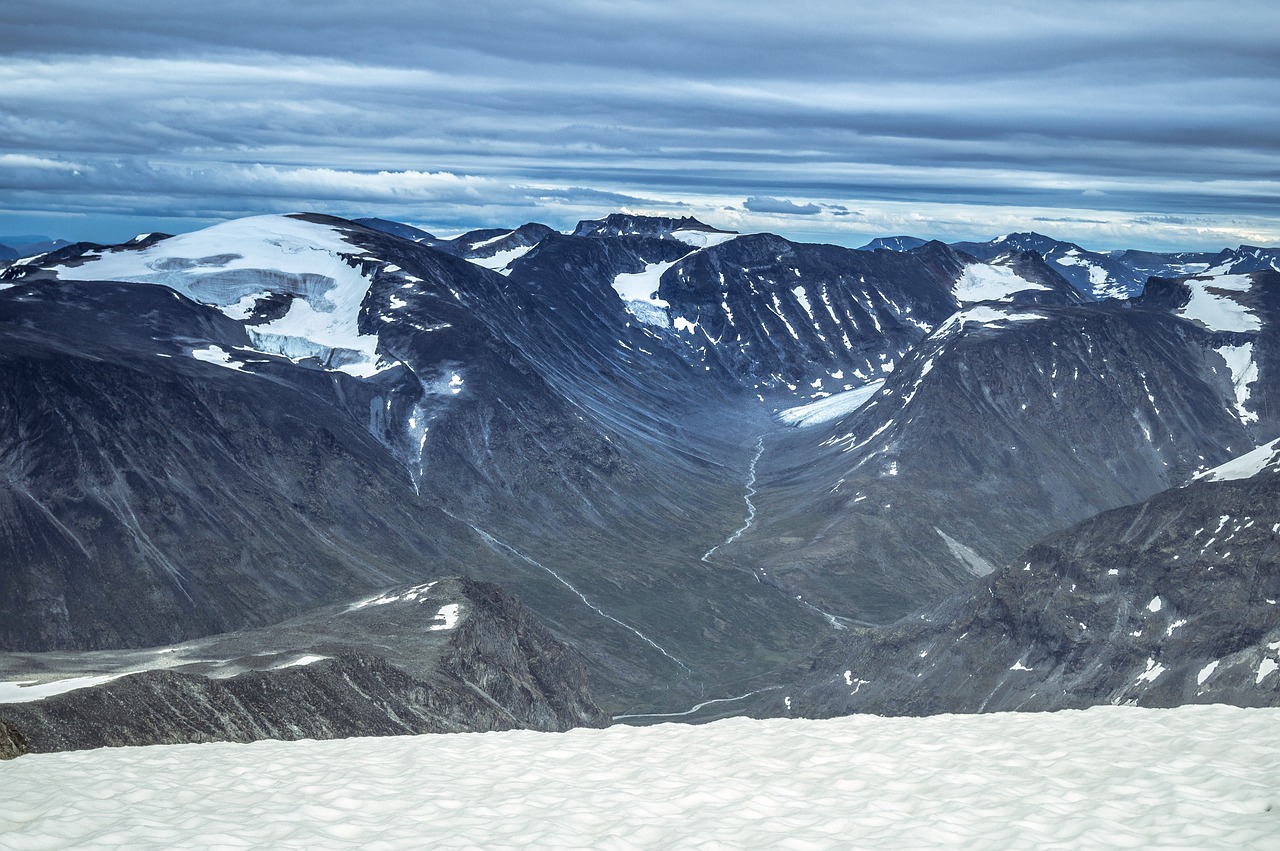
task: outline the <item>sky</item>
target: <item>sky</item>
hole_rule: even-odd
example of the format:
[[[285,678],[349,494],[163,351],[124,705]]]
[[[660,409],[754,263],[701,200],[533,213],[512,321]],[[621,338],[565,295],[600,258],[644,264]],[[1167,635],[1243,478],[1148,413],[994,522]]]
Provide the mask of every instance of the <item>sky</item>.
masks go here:
[[[718,227],[856,246],[876,236],[907,234],[955,242],[1032,229],[1093,248],[1204,249],[1280,242],[1280,7],[1274,0],[859,1],[650,0],[368,0],[236,0],[190,5],[161,0],[117,0],[109,9],[85,0],[0,3],[0,232],[117,243],[143,231],[183,232],[244,215],[305,210],[407,221],[439,235],[537,220],[560,229],[615,211],[692,215]]]

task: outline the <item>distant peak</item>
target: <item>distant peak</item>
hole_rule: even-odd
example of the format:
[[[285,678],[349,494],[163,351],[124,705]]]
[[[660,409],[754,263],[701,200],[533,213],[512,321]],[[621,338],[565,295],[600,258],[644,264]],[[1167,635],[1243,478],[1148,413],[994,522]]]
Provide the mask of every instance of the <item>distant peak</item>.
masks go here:
[[[712,233],[735,233],[710,226],[690,216],[677,218],[613,213],[602,219],[580,221],[572,235],[579,237],[603,237],[632,235],[647,236],[665,236],[678,231],[698,231]]]
[[[375,217],[357,218],[352,221],[368,228],[395,236],[416,241],[435,240],[434,236],[427,231],[402,223]]]

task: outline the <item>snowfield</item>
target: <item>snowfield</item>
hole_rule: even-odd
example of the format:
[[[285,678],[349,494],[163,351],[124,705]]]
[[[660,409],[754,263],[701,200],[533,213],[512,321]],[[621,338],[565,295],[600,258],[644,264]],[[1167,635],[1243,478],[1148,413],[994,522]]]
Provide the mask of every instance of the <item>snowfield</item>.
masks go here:
[[[106,848],[654,848],[1231,848],[1280,849],[1280,710],[1201,706],[1154,710],[1107,706],[1083,711],[894,719],[863,715],[823,721],[731,719],[704,726],[617,727],[556,734],[523,732],[132,748],[22,757],[2,767],[5,804],[0,809],[0,849]]]

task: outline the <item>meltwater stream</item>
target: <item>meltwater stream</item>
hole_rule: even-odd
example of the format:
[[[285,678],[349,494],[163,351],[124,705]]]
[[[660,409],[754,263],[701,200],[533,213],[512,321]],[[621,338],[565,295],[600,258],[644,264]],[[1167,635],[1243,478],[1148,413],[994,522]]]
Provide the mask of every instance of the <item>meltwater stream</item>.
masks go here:
[[[722,542],[711,548],[701,557],[701,561],[708,562],[713,554],[721,547],[726,546],[734,541],[750,528],[754,521],[756,514],[756,507],[751,498],[758,492],[755,486],[757,478],[757,465],[764,452],[764,438],[762,434],[758,440],[755,453],[749,465],[748,476],[745,485],[744,501],[747,508],[747,513],[744,524]]]

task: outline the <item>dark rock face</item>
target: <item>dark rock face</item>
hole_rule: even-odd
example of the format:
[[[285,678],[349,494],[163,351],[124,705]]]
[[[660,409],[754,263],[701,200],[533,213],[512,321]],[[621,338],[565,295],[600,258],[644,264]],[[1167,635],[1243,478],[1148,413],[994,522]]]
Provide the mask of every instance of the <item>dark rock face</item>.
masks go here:
[[[636,236],[669,237],[671,233],[682,230],[712,233],[731,233],[707,225],[692,217],[683,217],[679,218],[644,216],[616,213],[599,220],[586,220],[579,222],[572,235],[576,237],[601,237]]]
[[[224,679],[170,670],[150,670],[38,701],[0,706],[0,717],[22,733],[11,736],[13,756],[23,741],[31,753],[113,746],[212,741],[241,741],[521,729],[559,731],[578,726],[606,726],[608,718],[591,699],[581,658],[551,635],[525,607],[493,585],[464,579],[448,579],[383,595],[382,602],[306,616],[288,624],[240,637],[224,636],[201,652],[234,647],[273,648],[272,662],[306,651],[324,652],[328,658],[306,664],[255,670]],[[404,661],[402,668],[364,648],[392,647]]]
[[[5,722],[0,721],[0,760],[15,758],[30,752],[25,737],[19,732]]]
[[[825,245],[800,245],[769,234],[743,236],[690,255],[663,274],[658,296],[671,304],[671,316],[681,318],[682,337],[708,363],[722,367],[754,393],[776,394],[805,384],[835,392],[885,374],[914,345],[955,310],[954,283],[965,265],[964,258],[937,242],[905,254],[887,252],[869,253]]]
[[[355,223],[362,225],[371,229],[416,242],[432,242],[438,239],[427,231],[408,225],[379,218],[355,218]]]
[[[751,658],[778,656],[748,639],[757,634],[796,658],[822,631],[821,623],[742,572],[708,570],[696,558],[738,522],[746,442],[761,413],[724,418],[724,409],[743,403],[730,383],[660,345],[661,334],[637,326],[610,286],[612,275],[693,249],[672,239],[547,237],[508,278],[421,244],[321,216],[300,217],[349,236],[352,262],[370,278],[359,321],[363,333],[378,333],[378,352],[397,365],[365,380],[334,371],[329,364],[250,353],[248,331],[267,307],[281,314],[295,296],[288,281],[279,304],[259,297],[254,314],[241,322],[157,285],[68,281],[33,273],[0,293],[0,414],[5,442],[0,458],[12,486],[1,492],[0,639],[8,650],[123,648],[161,644],[270,623],[363,591],[465,570],[515,592],[588,657],[600,692],[619,710],[675,688],[694,697]],[[191,352],[215,344],[244,361],[241,371],[198,361]],[[725,666],[723,653],[746,658]]]
[[[1232,412],[1230,376],[1212,347],[1214,335],[1161,313],[1101,307],[1038,306],[1003,309],[1010,318],[989,322],[954,319],[911,354],[875,397],[853,415],[829,424],[772,435],[760,467],[758,522],[725,555],[752,562],[782,588],[833,614],[886,624],[1003,564],[1041,536],[1106,509],[1132,503],[1185,480],[1194,470],[1219,463],[1252,447],[1251,436]]]
[[[224,317],[156,286],[59,282],[0,293],[6,334],[0,335],[0,428],[5,437],[0,466],[8,486],[0,490],[0,645],[10,650],[88,649],[162,644],[267,623],[371,587],[414,578],[425,556],[453,563],[450,551],[463,552],[469,531],[419,500],[392,455],[337,404],[333,378],[286,363],[267,363],[259,376],[201,364],[186,353],[190,338],[235,346],[244,332]]]
[[[824,649],[807,675],[789,691],[792,712],[813,718],[857,712],[915,715],[936,713],[1079,708],[1108,702],[1157,707],[1217,702],[1248,706],[1280,706],[1280,508],[1280,473],[1266,472],[1242,481],[1200,482],[1167,491],[1139,504],[1107,512],[1041,541],[996,574],[948,602],[881,629],[856,629]]]
[[[248,226],[287,233],[328,267],[225,268],[231,259],[270,253],[254,231],[185,256],[161,233],[116,248],[106,269],[152,249],[136,278],[174,286],[59,280],[92,270],[99,246],[74,245],[1,275],[0,362],[0,649],[134,648],[268,626],[373,589],[462,572],[497,583],[520,598],[588,662],[596,693],[610,710],[682,709],[709,696],[746,691],[803,658],[832,623],[887,622],[943,598],[1063,525],[1153,494],[1280,432],[1280,405],[1272,404],[1276,286],[1264,271],[1232,298],[1256,311],[1261,329],[1220,333],[1177,318],[1191,298],[1186,280],[1153,281],[1142,300],[1097,303],[1064,278],[1068,266],[1096,278],[1100,258],[1033,233],[974,248],[994,269],[975,269],[975,257],[935,241],[892,252],[797,244],[767,234],[736,236],[690,219],[617,216],[581,224],[572,237],[539,225],[477,231],[446,241],[378,219],[360,223],[308,214]],[[362,352],[341,341],[264,354],[263,329],[299,308],[323,308],[332,276],[354,280],[348,338],[359,336],[375,354],[362,378],[340,371]],[[860,409],[808,429],[783,426],[769,412],[888,377]],[[996,303],[957,294],[967,270],[1017,289]],[[505,705],[522,705],[523,688],[470,670],[468,656],[457,663]],[[623,302],[618,275],[642,275],[658,294]],[[424,675],[409,652],[375,652],[412,679]],[[234,294],[205,302],[191,278]],[[323,656],[368,656],[359,640]],[[1247,343],[1258,373],[1235,375]]]
[[[900,252],[907,251],[923,246],[928,240],[912,236],[903,235],[892,237],[878,237],[857,249],[866,251],[885,250]]]

